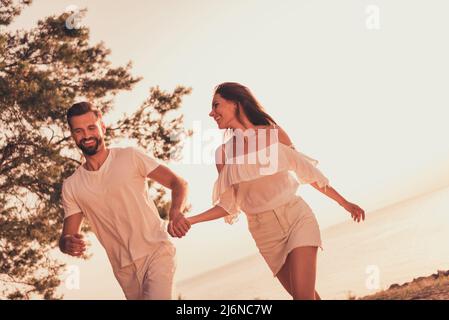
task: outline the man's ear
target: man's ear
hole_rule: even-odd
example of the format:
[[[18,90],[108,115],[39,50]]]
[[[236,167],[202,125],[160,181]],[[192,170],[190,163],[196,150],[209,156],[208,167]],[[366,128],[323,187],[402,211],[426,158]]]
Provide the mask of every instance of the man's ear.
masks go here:
[[[103,134],[106,134],[106,127],[103,121],[101,119],[101,126]]]
[[[69,125],[71,124],[67,124],[68,128],[71,138],[75,140],[73,131],[71,126]]]

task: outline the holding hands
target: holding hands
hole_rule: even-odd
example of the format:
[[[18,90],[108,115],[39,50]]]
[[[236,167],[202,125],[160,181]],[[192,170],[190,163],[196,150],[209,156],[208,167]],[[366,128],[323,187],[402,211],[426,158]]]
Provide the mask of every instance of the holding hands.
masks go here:
[[[189,230],[191,226],[191,225],[187,218],[179,211],[171,211],[169,217],[169,225],[168,223],[167,229],[168,233],[173,237],[181,238],[186,235]]]

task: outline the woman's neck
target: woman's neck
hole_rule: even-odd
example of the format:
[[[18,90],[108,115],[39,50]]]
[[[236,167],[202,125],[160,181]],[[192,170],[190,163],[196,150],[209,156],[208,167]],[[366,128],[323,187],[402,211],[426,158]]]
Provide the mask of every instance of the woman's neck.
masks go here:
[[[251,129],[255,130],[256,128],[256,126],[250,122],[247,118],[248,117],[244,117],[241,121],[236,121],[236,124],[231,128],[234,130],[241,129],[239,130],[245,131],[249,129]]]

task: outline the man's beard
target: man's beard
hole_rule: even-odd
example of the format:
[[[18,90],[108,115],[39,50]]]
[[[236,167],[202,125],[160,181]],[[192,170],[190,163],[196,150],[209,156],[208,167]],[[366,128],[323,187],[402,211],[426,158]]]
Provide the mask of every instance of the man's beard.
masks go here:
[[[76,145],[82,150],[83,154],[87,155],[88,156],[92,156],[94,155],[99,151],[97,150],[99,146],[104,141],[100,138],[92,137],[88,139],[82,139],[79,144]],[[95,143],[93,145],[87,146],[83,144],[88,141],[92,141],[92,139]]]

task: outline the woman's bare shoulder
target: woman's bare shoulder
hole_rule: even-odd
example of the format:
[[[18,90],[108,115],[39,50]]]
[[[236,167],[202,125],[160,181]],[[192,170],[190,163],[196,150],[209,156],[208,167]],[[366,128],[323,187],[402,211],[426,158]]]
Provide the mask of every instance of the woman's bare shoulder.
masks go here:
[[[270,124],[272,125],[263,125],[255,126],[257,130],[263,129],[268,130],[267,135],[268,139],[272,133],[270,129],[276,130],[277,135],[278,139],[279,142],[288,146],[292,146],[292,142],[287,132],[278,125],[274,124]]]
[[[292,146],[293,144],[289,136],[286,131],[282,129],[282,128],[278,126],[278,134],[279,142],[288,146]]]

